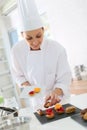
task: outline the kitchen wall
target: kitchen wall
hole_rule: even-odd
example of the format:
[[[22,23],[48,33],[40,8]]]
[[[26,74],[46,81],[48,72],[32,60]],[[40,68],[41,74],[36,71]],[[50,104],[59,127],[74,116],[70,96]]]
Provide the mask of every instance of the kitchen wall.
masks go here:
[[[43,2],[40,0],[36,0],[39,4],[41,10],[42,2],[47,12],[48,16],[51,30],[51,33],[54,39],[55,39],[60,43],[66,48],[69,60],[70,65],[72,69],[72,73],[75,65],[84,64],[87,68],[87,58],[86,54],[87,46],[87,0],[50,0],[44,0]],[[48,4],[45,4],[46,3]]]
[[[52,38],[56,40],[60,43],[65,47],[67,52],[68,58],[71,68],[74,77],[74,73],[73,69],[75,65],[85,64],[83,65],[87,66],[87,58],[86,54],[87,46],[87,0],[51,0],[36,0],[40,13],[46,12],[48,17],[48,21],[50,26],[50,30]],[[19,26],[19,19],[16,9],[13,14],[12,12],[9,16],[10,17],[10,21],[7,22],[11,24],[6,24],[11,28],[15,27],[14,28]],[[14,22],[15,20],[16,18],[16,22]]]

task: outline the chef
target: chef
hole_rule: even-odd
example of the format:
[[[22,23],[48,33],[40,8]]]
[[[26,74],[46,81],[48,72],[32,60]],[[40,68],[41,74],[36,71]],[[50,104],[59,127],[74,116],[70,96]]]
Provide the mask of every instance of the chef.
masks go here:
[[[14,45],[11,51],[11,68],[12,74],[16,83],[17,83],[19,87],[25,87],[34,85],[42,87],[43,86],[47,93],[45,97],[45,102],[49,102],[47,101],[50,100],[50,104],[51,106],[55,104],[61,100],[62,98],[60,97],[65,97],[69,96],[70,92],[69,93],[69,88],[71,81],[71,73],[70,68],[68,63],[67,58],[66,52],[63,46],[58,43],[58,42],[44,37],[44,27],[39,14],[34,0],[18,0],[18,7],[21,23],[20,22],[21,29],[20,27],[22,38],[23,36],[23,40]]]

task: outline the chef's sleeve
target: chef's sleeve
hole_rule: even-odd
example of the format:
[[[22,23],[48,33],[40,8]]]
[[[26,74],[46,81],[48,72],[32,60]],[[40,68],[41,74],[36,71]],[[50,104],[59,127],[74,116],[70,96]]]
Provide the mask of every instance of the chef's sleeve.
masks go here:
[[[64,96],[68,97],[70,94],[70,86],[72,77],[70,67],[68,63],[67,56],[65,49],[63,48],[61,51],[60,55],[58,57],[57,67],[56,74],[56,79],[54,87],[54,89],[57,88],[61,88],[63,90]]]
[[[21,65],[20,65],[18,60],[17,59],[18,55],[16,55],[12,50],[11,53],[11,64],[10,69],[11,67],[11,73],[13,78],[17,84],[17,85],[21,87],[21,84],[27,81],[22,70]]]

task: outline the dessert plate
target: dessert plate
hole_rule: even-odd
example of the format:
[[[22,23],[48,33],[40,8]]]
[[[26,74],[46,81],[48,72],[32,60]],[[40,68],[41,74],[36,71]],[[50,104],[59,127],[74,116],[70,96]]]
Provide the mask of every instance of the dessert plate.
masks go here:
[[[83,120],[80,114],[80,113],[77,114],[72,116],[71,118],[81,125],[87,128],[87,121]]]
[[[59,114],[54,111],[55,115],[55,117],[51,119],[48,119],[45,115],[41,116],[36,112],[34,113],[37,118],[40,122],[42,124],[48,123],[58,120],[68,117],[72,117],[70,116],[80,113],[81,109],[80,109],[76,107],[76,111],[73,113],[68,114],[64,113],[63,114]],[[64,110],[66,107],[72,106],[72,104],[64,104],[63,106]]]
[[[29,95],[29,92],[34,91],[34,88],[37,88],[37,86],[28,86],[24,88],[23,87],[21,94],[20,93],[20,98],[28,98],[42,96],[40,95],[45,95],[45,94],[44,90],[45,91],[44,87],[40,88],[39,86],[40,90],[40,92],[36,93],[33,95]]]
[[[34,90],[35,86],[26,86],[28,87],[24,87],[22,90],[21,95],[20,93],[20,98],[29,98],[30,96],[29,97],[29,92]]]
[[[37,109],[42,108],[43,108],[44,100],[45,95],[44,90],[45,89],[41,88],[40,92],[36,93],[33,95],[29,95],[29,92],[35,90],[33,89],[37,86],[27,86],[27,87],[23,89],[20,95],[20,98],[25,100],[26,107],[27,106],[31,107],[31,108],[34,113]]]

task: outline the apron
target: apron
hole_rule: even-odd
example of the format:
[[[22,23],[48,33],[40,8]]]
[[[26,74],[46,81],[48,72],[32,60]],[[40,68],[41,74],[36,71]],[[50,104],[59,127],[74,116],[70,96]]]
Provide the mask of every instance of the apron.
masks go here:
[[[28,55],[27,56],[27,68],[26,68],[27,70],[28,80],[30,83],[30,84],[41,88],[41,92],[40,93],[35,95],[35,96],[32,97],[34,98],[30,98],[30,103],[31,103],[30,107],[31,105],[34,111],[35,110],[39,108],[43,108],[44,97],[50,92],[51,88],[50,89],[51,85],[51,84],[53,80],[53,74],[51,72],[52,69],[49,67],[52,63],[50,62],[52,62],[50,58],[50,54],[49,56],[46,55],[49,55],[45,52],[47,52],[46,49],[46,48],[41,50],[35,51],[29,51]],[[49,62],[48,60],[49,58]]]
[[[44,80],[44,51],[43,50],[39,50],[37,51],[29,51],[27,58],[27,70],[28,78],[29,82],[33,85],[39,86],[43,86],[45,81]]]
[[[53,61],[52,63],[51,57],[52,59],[52,55],[46,51],[46,48],[41,50],[35,51],[29,51],[27,58],[27,70],[28,80],[32,86],[33,85],[34,85],[41,88],[42,87],[45,92],[46,90],[46,92],[51,90],[53,87],[55,79],[55,72],[54,70],[55,66]]]
[[[28,79],[31,85],[33,85],[37,87],[40,87],[41,88],[41,92],[38,94],[37,94],[28,100],[30,100],[30,105],[33,111],[34,111],[39,108],[41,108],[42,105],[43,107],[43,103],[41,102],[44,102],[44,95],[46,87],[44,84],[45,80],[44,82],[44,71],[45,73],[44,68],[44,52],[43,50],[40,50],[36,51],[29,51],[27,58],[27,69]]]

